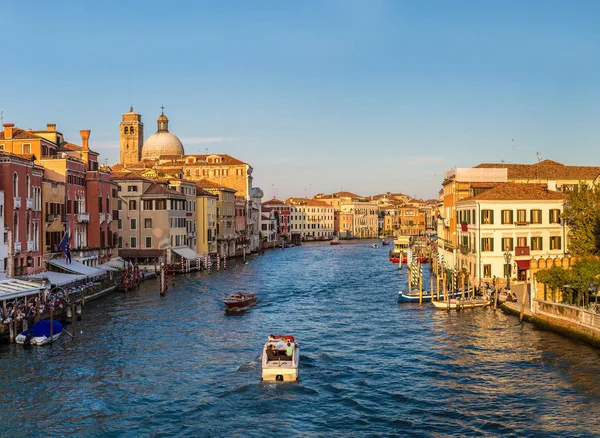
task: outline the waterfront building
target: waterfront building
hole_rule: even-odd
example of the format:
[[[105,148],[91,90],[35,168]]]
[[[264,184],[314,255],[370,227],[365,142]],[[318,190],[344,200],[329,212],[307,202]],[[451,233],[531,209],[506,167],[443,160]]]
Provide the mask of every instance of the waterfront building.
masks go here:
[[[34,154],[16,154],[6,151],[0,151],[0,188],[4,193],[5,226],[9,229],[7,235],[8,245],[7,270],[9,278],[37,273],[43,270],[41,243],[41,193],[44,171],[42,167],[34,163]]]
[[[218,195],[210,193],[197,186],[196,190],[197,206],[196,214],[197,234],[197,252],[202,255],[206,253],[217,254],[217,209]]]
[[[353,221],[354,216],[352,213],[339,211],[334,211],[334,228],[336,235],[340,238],[347,239],[352,237]]]
[[[247,234],[247,208],[248,204],[244,198],[236,196],[235,199],[235,234],[237,235],[236,246],[236,255],[241,255],[243,251],[242,250],[243,247],[248,245]]]
[[[249,249],[252,252],[258,251],[260,243],[260,225],[261,217],[262,199],[264,195],[263,191],[257,187],[253,187],[251,193],[247,224],[248,227],[247,234]]]
[[[237,235],[235,232],[235,198],[236,190],[208,180],[197,181],[197,186],[204,190],[217,196],[217,251],[219,255],[236,256],[236,245]]]
[[[160,260],[170,263],[175,261],[172,257],[172,250],[185,249],[187,240],[187,214],[186,195],[178,191],[169,188],[166,183],[153,181],[134,172],[112,172],[111,177],[114,182],[118,184],[118,195],[117,208],[119,217],[117,221],[119,234],[118,241],[119,255],[124,258],[131,259],[138,259],[150,263],[156,263]]]
[[[197,217],[196,213],[197,209],[197,187],[196,183],[180,178],[165,178],[161,180],[157,180],[157,182],[163,182],[167,184],[169,188],[185,195],[186,199],[185,207],[186,219],[185,227],[186,229],[186,240],[185,245],[192,250],[197,250]]]
[[[600,167],[596,166],[569,166],[550,160],[544,160],[537,163],[531,164],[483,163],[471,168],[455,168],[445,173],[442,188],[439,193],[441,205],[436,215],[438,219],[437,234],[437,241],[438,251],[444,255],[446,262],[454,263],[455,251],[457,247],[457,232],[459,224],[456,218],[456,203],[461,199],[479,194],[502,183],[511,182],[530,184],[548,184],[558,192],[569,193],[580,181],[588,184],[592,184],[599,181]]]
[[[181,140],[169,131],[169,121],[163,110],[157,121],[157,132],[143,142],[143,125],[140,115],[134,112],[132,107],[130,112],[123,114],[120,129],[121,162],[111,168],[116,171],[135,171],[144,176],[148,176],[144,172],[151,172],[158,178],[174,176],[196,182],[207,180],[222,186],[234,189],[238,197],[243,198],[247,204],[245,209],[249,212],[252,193],[252,166],[238,159],[225,154],[186,154]],[[251,248],[258,243],[258,216],[250,225],[246,231],[247,237]]]
[[[291,213],[290,206],[278,199],[274,198],[273,199],[263,202],[263,207],[270,208],[274,210],[277,223],[277,235],[286,240],[290,238],[290,219]]]
[[[0,189],[0,229],[2,238],[0,240],[0,278],[4,279],[8,276],[6,270],[8,259],[8,227],[5,228],[5,220],[4,197],[4,191]]]
[[[273,246],[278,241],[277,226],[277,220],[274,208],[268,207],[263,206],[261,214],[261,232],[262,240],[267,247]]]
[[[44,221],[44,231],[42,234],[42,254],[45,260],[63,255],[59,245],[65,233],[66,215],[65,205],[66,193],[66,187],[64,181],[57,181],[56,178],[48,178],[49,171],[44,177],[42,185],[42,217]]]
[[[457,219],[460,225],[457,232],[456,267],[460,270],[465,269],[477,282],[484,281],[491,282],[495,276],[499,283],[506,283],[507,276],[516,281],[524,281],[528,279],[529,262],[531,258],[550,258],[563,257],[567,252],[569,227],[560,219],[567,194],[556,191],[555,184],[532,184],[507,182],[500,184],[495,187],[476,195],[459,200],[456,205]],[[511,257],[508,263],[507,253]]]
[[[290,218],[291,231],[299,233],[302,240],[325,240],[333,238],[334,230],[334,206],[320,200],[307,198],[288,198],[288,199],[284,202],[290,206]]]

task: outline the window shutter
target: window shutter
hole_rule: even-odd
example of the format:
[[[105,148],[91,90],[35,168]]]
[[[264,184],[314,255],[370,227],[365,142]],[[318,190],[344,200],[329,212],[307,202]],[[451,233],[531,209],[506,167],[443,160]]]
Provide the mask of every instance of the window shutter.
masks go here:
[[[562,249],[562,245],[561,238],[559,235],[558,240],[558,248],[556,248],[560,250]]]
[[[494,238],[490,238],[490,251],[492,251],[493,253],[494,249]]]
[[[485,239],[483,238],[481,238],[481,241],[480,245],[481,251],[483,251],[485,247],[484,245]]]
[[[553,211],[551,208],[549,211],[549,224],[551,224],[553,219]]]
[[[485,211],[483,210],[481,211],[480,224],[483,224],[484,222],[484,215]]]
[[[539,250],[543,250],[543,238],[540,237],[539,240],[540,246]]]
[[[510,210],[510,222],[511,224],[514,223],[513,216],[513,210]]]
[[[513,251],[514,249],[514,238],[510,238],[510,251]]]
[[[505,210],[501,210],[501,224],[505,224]]]
[[[533,223],[533,210],[530,210],[530,223]]]

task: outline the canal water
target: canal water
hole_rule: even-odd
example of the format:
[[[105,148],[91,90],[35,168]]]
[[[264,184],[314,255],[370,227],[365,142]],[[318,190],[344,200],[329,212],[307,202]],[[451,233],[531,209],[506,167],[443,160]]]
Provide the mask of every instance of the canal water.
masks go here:
[[[600,351],[582,343],[524,324],[498,310],[478,309],[460,313],[435,310],[431,305],[396,304],[397,291],[406,286],[406,268],[401,271],[387,260],[387,247],[371,248],[372,242],[346,242],[338,246],[318,244],[267,252],[262,256],[248,256],[248,263],[230,263],[226,271],[180,276],[162,299],[154,281],[147,282],[138,292],[115,294],[88,305],[84,320],[78,324],[74,341],[65,335],[56,344],[44,347],[0,346],[0,436],[283,436],[436,436],[459,435],[525,436],[591,436],[599,434],[600,400]],[[295,334],[301,348],[300,383],[260,383],[260,350],[270,333]],[[259,304],[240,316],[225,316],[220,300],[232,291],[250,291],[259,296]]]

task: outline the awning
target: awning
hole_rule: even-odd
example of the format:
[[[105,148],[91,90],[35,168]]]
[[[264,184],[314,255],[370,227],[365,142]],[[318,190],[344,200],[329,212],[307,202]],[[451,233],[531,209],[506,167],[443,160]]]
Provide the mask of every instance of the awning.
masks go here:
[[[28,278],[43,279],[48,279],[53,286],[62,286],[86,279],[86,276],[82,275],[78,275],[56,272],[49,271],[41,273],[28,276]]]
[[[517,264],[519,270],[528,270],[530,266],[530,260],[516,260],[516,264]]]
[[[43,292],[45,288],[39,284],[27,281],[14,279],[7,279],[5,280],[0,280],[0,300],[13,299],[32,295],[36,295]]]
[[[119,249],[119,256],[123,258],[152,258],[164,256],[165,253],[164,250],[156,249]]]
[[[182,247],[180,248],[172,248],[172,251],[179,255],[180,256],[189,260],[196,260],[197,257],[200,257],[198,253],[187,247]]]
[[[103,275],[107,272],[106,271],[92,267],[87,266],[73,260],[73,261],[67,265],[65,259],[59,258],[61,259],[56,259],[46,260],[47,263],[57,268],[76,274],[92,277]]]
[[[97,265],[97,268],[102,270],[109,271],[117,271],[119,270],[114,267],[112,267],[106,264],[101,264],[103,265]]]

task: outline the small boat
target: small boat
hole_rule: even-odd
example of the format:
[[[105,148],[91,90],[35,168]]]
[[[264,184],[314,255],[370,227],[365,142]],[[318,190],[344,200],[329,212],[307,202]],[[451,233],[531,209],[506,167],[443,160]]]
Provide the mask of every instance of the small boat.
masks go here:
[[[254,294],[250,293],[234,293],[222,300],[225,305],[226,309],[225,310],[229,312],[237,312],[246,310],[253,305],[257,303],[257,298]]]
[[[330,245],[339,245],[341,243],[338,237],[335,237],[330,243]]]
[[[398,303],[406,303],[408,302],[413,303],[418,303],[420,300],[420,293],[418,289],[414,289],[408,292],[398,291]],[[430,291],[423,290],[422,295],[422,302],[430,302],[433,298],[437,297],[437,294],[431,294]],[[459,291],[454,293],[450,293],[450,298],[458,298],[461,294]],[[440,301],[444,300],[444,296],[443,292],[440,292]]]
[[[486,296],[481,297],[473,298],[455,298],[448,300],[431,300],[432,304],[438,309],[443,310],[458,310],[470,308],[481,307],[487,307],[490,303],[490,299]]]
[[[381,244],[384,246],[386,246],[390,245],[390,242],[387,241],[383,239],[382,240]]]
[[[58,339],[62,332],[63,328],[61,323],[57,320],[53,320],[51,325],[49,320],[41,320],[36,323],[29,329],[16,336],[15,341],[20,344],[42,345],[50,343]],[[52,326],[52,337],[51,334],[51,328]]]
[[[378,248],[378,245],[377,244],[373,244],[372,247],[374,248]]]
[[[263,349],[262,360],[262,381],[298,381],[299,352],[299,346],[294,337],[290,335],[270,335]]]

